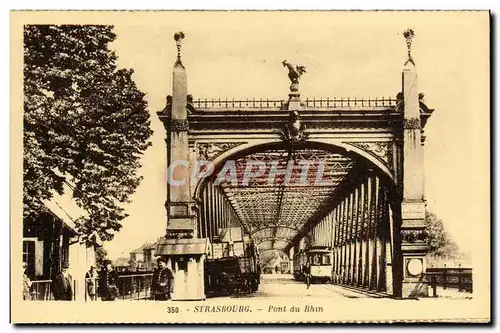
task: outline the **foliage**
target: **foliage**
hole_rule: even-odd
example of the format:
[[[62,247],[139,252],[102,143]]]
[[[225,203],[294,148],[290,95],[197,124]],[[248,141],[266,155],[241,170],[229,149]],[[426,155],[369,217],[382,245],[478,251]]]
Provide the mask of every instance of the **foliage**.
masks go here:
[[[25,26],[24,33],[24,215],[25,221],[35,221],[44,209],[43,201],[51,199],[54,191],[63,194],[63,183],[72,185],[74,201],[89,214],[78,219],[78,226],[83,235],[90,235],[96,230],[103,241],[111,240],[114,233],[122,227],[120,223],[127,215],[120,204],[128,202],[142,179],[137,175],[141,154],[152,144],[148,141],[152,133],[144,93],[138,90],[132,78],[133,70],[116,68],[117,55],[107,47],[116,37],[111,26],[41,25]]]
[[[107,255],[108,255],[107,251],[102,247],[96,247],[95,253],[96,259],[96,265],[98,269],[103,266],[104,261],[107,259]]]
[[[426,230],[428,235],[427,240],[429,248],[429,255],[437,257],[451,258],[455,257],[459,255],[459,250],[457,244],[453,240],[449,234],[445,231],[443,221],[440,219],[433,213],[426,211]]]

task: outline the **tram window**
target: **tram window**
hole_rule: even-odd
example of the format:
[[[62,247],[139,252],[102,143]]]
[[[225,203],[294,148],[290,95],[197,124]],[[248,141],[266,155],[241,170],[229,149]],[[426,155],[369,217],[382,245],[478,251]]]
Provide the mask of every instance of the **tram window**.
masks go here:
[[[325,254],[324,256],[323,254],[323,263],[321,264],[326,265],[330,265],[331,263],[331,258],[329,254]]]

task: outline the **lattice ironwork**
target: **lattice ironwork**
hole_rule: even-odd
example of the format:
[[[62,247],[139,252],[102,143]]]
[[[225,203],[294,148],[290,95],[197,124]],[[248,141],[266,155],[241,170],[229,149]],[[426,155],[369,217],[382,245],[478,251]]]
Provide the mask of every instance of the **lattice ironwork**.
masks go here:
[[[364,98],[340,97],[334,97],[332,98],[307,98],[303,101],[305,108],[316,109],[327,109],[331,110],[338,109],[363,109],[367,111],[385,109],[395,109],[397,102],[397,98],[387,97]],[[237,110],[241,111],[248,110],[285,110],[287,102],[285,100],[265,99],[247,99],[243,100],[227,99],[206,99],[201,99],[193,100],[191,104],[197,109],[208,110]]]
[[[223,181],[219,186],[235,210],[241,221],[252,234],[258,245],[260,250],[271,248],[282,249],[289,247],[304,226],[317,211],[322,208],[343,181],[356,165],[354,161],[342,155],[317,149],[309,149],[303,148],[292,152],[282,149],[272,149],[264,152],[254,153],[236,160],[237,185],[228,180]],[[259,176],[251,178],[248,184],[242,185],[245,172],[249,162],[256,162],[265,164],[265,172]],[[282,172],[272,176],[274,181],[269,182],[272,166]],[[320,168],[324,172],[320,183],[316,182],[317,173]],[[293,163],[289,178],[284,174],[289,163]],[[303,173],[301,163],[309,163],[308,173]]]
[[[387,98],[383,97],[379,98],[377,97],[372,99],[343,97],[338,98],[334,97],[335,98],[311,98],[313,99],[306,98],[305,103],[306,107],[313,108],[333,108],[331,109],[340,108],[380,108],[395,108],[397,100],[391,97]]]
[[[198,109],[217,109],[236,110],[253,109],[276,110],[280,110],[286,102],[285,100],[254,99],[239,100],[229,99],[197,99],[192,102],[193,106]]]

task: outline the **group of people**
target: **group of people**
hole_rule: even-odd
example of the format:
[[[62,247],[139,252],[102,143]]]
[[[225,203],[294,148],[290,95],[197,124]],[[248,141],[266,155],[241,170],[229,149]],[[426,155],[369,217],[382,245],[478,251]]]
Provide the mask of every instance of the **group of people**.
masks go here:
[[[94,267],[91,267],[90,271],[86,274],[86,279],[87,293],[91,300],[96,300],[98,290],[102,301],[113,301],[117,298],[119,293],[117,285],[118,275],[116,271],[113,268],[110,261],[107,261],[99,274],[97,274]],[[171,296],[173,277],[171,270],[167,266],[166,258],[160,257],[157,261],[157,266],[153,274],[151,288],[151,295],[154,300],[168,300]]]
[[[106,260],[99,273],[93,265],[85,276],[85,282],[86,292],[89,300],[94,301],[98,299],[98,294],[103,301],[113,301],[119,296],[118,281],[118,272],[114,269],[111,261]],[[157,266],[152,276],[151,295],[154,300],[168,300],[171,296],[173,281],[173,276],[172,272],[167,266],[167,262],[165,258],[161,257],[157,261]],[[69,271],[69,263],[64,262],[60,272],[52,279],[51,290],[55,300],[65,301],[69,301],[73,300],[73,278]],[[26,264],[22,263],[25,270],[23,277],[23,299],[27,300],[31,298],[30,291],[32,283],[26,272]]]
[[[113,301],[117,298],[119,293],[117,284],[118,282],[118,275],[117,271],[113,267],[111,261],[107,260],[104,262],[100,272],[98,274],[95,267],[91,266],[90,270],[86,274],[85,278],[87,295],[91,301],[97,300],[98,294],[101,296],[101,300],[106,301]]]
[[[98,288],[102,300],[114,300],[118,295],[118,291],[117,284],[118,274],[113,268],[111,261],[106,261],[98,275],[95,267],[91,266],[89,271],[85,274],[85,282],[87,294],[90,300],[97,300]],[[66,262],[63,263],[61,271],[56,275],[52,282],[51,289],[55,300],[68,301],[73,300],[73,276],[68,272],[69,264]]]

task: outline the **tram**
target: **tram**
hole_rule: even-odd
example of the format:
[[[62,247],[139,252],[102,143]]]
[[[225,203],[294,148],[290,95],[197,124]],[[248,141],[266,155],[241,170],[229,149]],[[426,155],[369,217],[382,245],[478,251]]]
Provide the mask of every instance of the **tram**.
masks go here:
[[[331,281],[333,270],[333,252],[331,248],[327,247],[312,247],[306,250],[302,250],[295,254],[293,259],[294,263],[294,278],[297,280],[305,280],[305,274],[304,270],[308,261],[310,265],[311,283],[317,282],[321,282],[325,283]]]
[[[248,236],[242,234],[241,228],[228,228],[221,230],[219,237],[212,242],[212,252],[205,262],[205,287],[207,293],[230,293],[230,294],[243,292],[248,293],[257,291],[260,283],[260,263],[257,249],[252,239]]]

